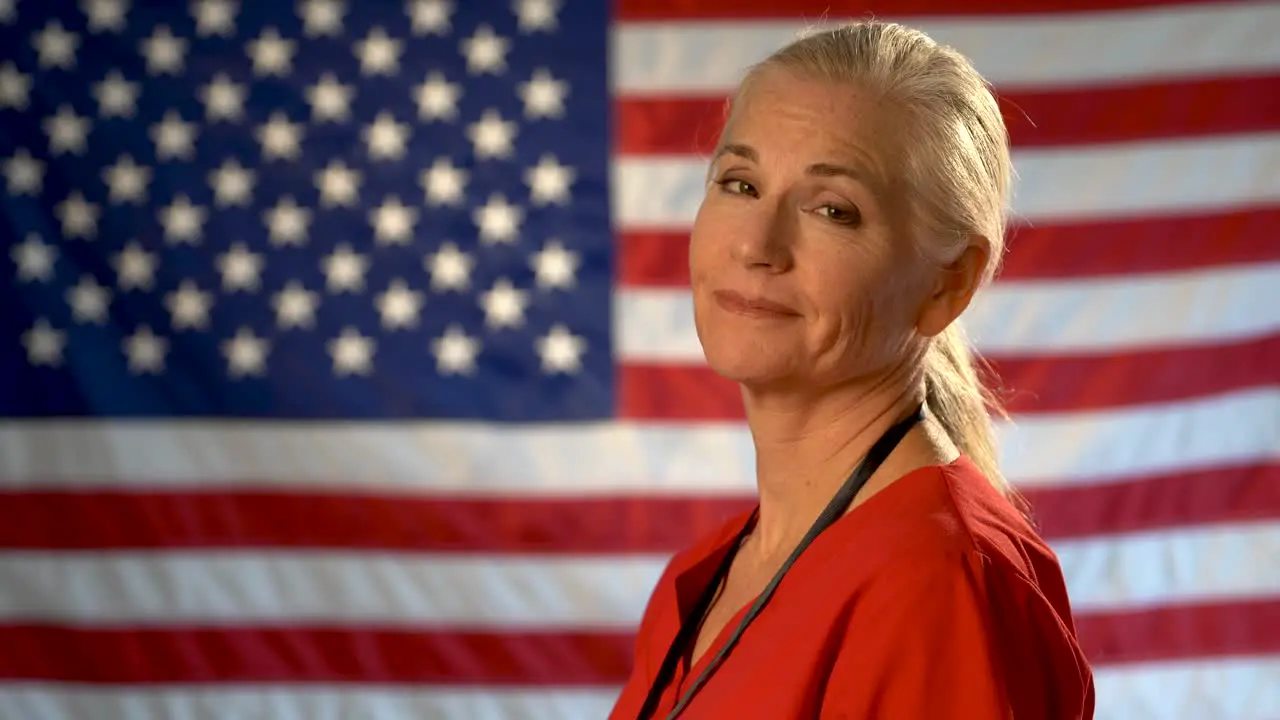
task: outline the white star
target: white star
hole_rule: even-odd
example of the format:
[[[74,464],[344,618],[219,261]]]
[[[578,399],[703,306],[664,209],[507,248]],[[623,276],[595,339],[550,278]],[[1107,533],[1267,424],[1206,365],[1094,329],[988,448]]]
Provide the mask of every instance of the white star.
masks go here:
[[[346,166],[340,159],[334,159],[322,170],[315,173],[315,183],[320,192],[320,200],[323,207],[347,206],[352,207],[357,205],[361,176],[359,172]]]
[[[21,340],[26,350],[28,363],[34,366],[46,366],[55,367],[61,365],[63,361],[63,353],[66,343],[66,332],[52,327],[48,320],[42,317],[36,320],[32,327],[23,333]]]
[[[582,337],[571,334],[563,324],[555,324],[548,334],[535,340],[535,348],[541,359],[543,372],[550,374],[557,373],[572,374],[581,370],[581,356],[586,350],[586,342]]]
[[[222,278],[224,292],[242,290],[250,292],[258,290],[261,284],[261,276],[264,260],[261,254],[251,252],[243,242],[237,242],[225,253],[218,257],[217,262]]]
[[[304,246],[307,241],[307,235],[311,214],[310,210],[297,204],[293,197],[286,195],[279,199],[275,207],[264,213],[264,219],[269,229],[270,240],[274,246]]]
[[[411,0],[407,3],[406,10],[411,20],[412,32],[416,35],[422,35],[427,34],[445,36],[451,29],[450,17],[454,9],[452,0]]]
[[[468,126],[467,135],[474,145],[474,153],[477,159],[500,158],[510,157],[514,151],[513,143],[517,130],[517,123],[513,121],[504,121],[495,109],[487,109],[482,114],[480,120]]]
[[[130,155],[125,154],[119,157],[114,165],[104,168],[101,175],[104,183],[108,188],[108,202],[120,204],[128,203],[141,204],[146,200],[148,186],[153,173],[150,168],[136,164]]]
[[[62,224],[62,234],[65,239],[80,238],[92,239],[96,236],[97,224],[100,214],[100,209],[98,205],[87,202],[80,190],[73,190],[68,197],[56,205],[55,212]]]
[[[510,41],[495,34],[490,26],[482,23],[477,29],[474,36],[461,42],[461,52],[467,59],[468,71],[477,75],[486,72],[499,74],[506,69],[505,55],[510,50]]]
[[[306,0],[298,5],[298,13],[304,24],[304,34],[308,37],[327,36],[339,36],[342,31],[343,16],[345,15],[345,8],[341,0]]]
[[[423,171],[420,176],[420,183],[425,192],[427,205],[432,206],[450,205],[457,206],[462,204],[468,176],[467,172],[454,166],[449,158],[441,157],[435,160],[430,168]]]
[[[99,115],[104,118],[109,117],[133,118],[136,110],[136,104],[140,91],[139,84],[126,80],[119,70],[112,70],[103,80],[96,85],[93,91],[99,105]]]
[[[372,159],[378,160],[382,159],[395,160],[403,156],[410,131],[408,123],[397,123],[391,113],[383,111],[378,113],[373,124],[366,127],[363,131],[363,137],[368,146],[368,150]]]
[[[258,128],[256,135],[262,145],[263,159],[296,159],[301,150],[300,144],[303,133],[303,123],[290,123],[288,117],[282,111],[275,111],[270,116],[268,122]]]
[[[476,368],[476,358],[481,348],[479,339],[468,336],[458,324],[450,324],[442,336],[432,341],[432,350],[437,359],[436,367],[438,372],[445,375],[451,374],[472,375]]]
[[[18,71],[17,67],[11,62],[6,62],[0,69],[0,108],[11,108],[23,111],[28,106],[31,83],[30,77]]]
[[[107,321],[108,309],[111,299],[110,290],[100,284],[91,276],[86,274],[82,276],[78,284],[67,291],[67,301],[71,307],[73,316],[76,322],[103,324]]]
[[[151,37],[142,42],[141,52],[146,57],[148,74],[157,75],[166,73],[176,75],[183,71],[185,55],[187,48],[187,40],[174,36],[168,27],[164,25],[156,26]]]
[[[534,271],[536,284],[542,289],[569,289],[574,285],[576,272],[580,264],[579,254],[567,250],[560,242],[553,240],[545,244],[542,250],[532,256],[530,264]]]
[[[274,296],[272,302],[277,315],[277,323],[281,329],[287,329],[295,327],[304,328],[314,327],[316,308],[318,301],[317,293],[309,291],[296,280],[290,280],[282,290]]]
[[[525,183],[531,188],[530,201],[535,207],[552,203],[564,205],[570,201],[569,188],[576,176],[576,172],[570,167],[561,165],[553,155],[543,154],[537,165],[527,170],[524,176]]]
[[[221,348],[228,361],[228,375],[234,379],[252,375],[260,376],[266,374],[266,362],[270,349],[270,344],[267,339],[257,337],[250,328],[241,326],[233,338],[222,342]]]
[[[123,341],[122,348],[127,357],[130,371],[134,374],[141,374],[145,373],[158,374],[163,372],[168,346],[168,342],[165,338],[155,335],[148,326],[142,325],[135,332]]]
[[[556,13],[559,8],[559,0],[513,0],[513,10],[517,16],[519,29],[523,32],[528,33],[540,30],[549,32],[555,30],[557,26]]]
[[[514,243],[524,216],[523,210],[519,207],[509,204],[502,194],[491,194],[487,202],[473,210],[473,221],[478,228],[481,242],[486,244],[503,243]]]
[[[423,294],[418,291],[411,290],[403,279],[396,279],[390,285],[386,291],[377,297],[376,302],[383,327],[389,330],[400,328],[410,328],[416,326],[419,320],[419,315],[424,302]]]
[[[335,248],[334,252],[322,260],[322,269],[326,277],[326,287],[329,292],[336,294],[344,291],[355,292],[362,291],[365,283],[364,276],[368,269],[369,263],[368,259],[362,255],[353,251],[349,244],[343,243]]]
[[[563,117],[565,113],[564,101],[569,89],[567,81],[555,79],[546,68],[539,68],[532,74],[531,79],[518,85],[517,92],[524,104],[525,116],[530,119]]]
[[[38,235],[32,233],[27,235],[23,242],[15,245],[10,249],[10,256],[17,268],[17,277],[20,282],[29,281],[47,282],[53,278],[53,273],[58,253],[57,247],[43,242]]]
[[[246,44],[246,52],[253,61],[254,74],[258,76],[286,76],[292,70],[292,60],[296,47],[296,42],[282,38],[277,29],[273,27],[268,27],[262,31],[258,38]]]
[[[219,207],[232,206],[246,206],[250,204],[255,178],[254,172],[241,166],[235,158],[228,158],[219,168],[209,174],[209,182],[215,193],[215,205]]]
[[[444,292],[449,290],[464,291],[468,288],[471,271],[475,263],[468,254],[461,252],[454,243],[445,241],[437,252],[424,258],[424,265],[431,276],[431,289],[437,292]]]
[[[84,153],[87,148],[87,140],[90,129],[90,121],[87,116],[77,116],[70,105],[61,105],[55,115],[46,118],[43,123],[43,127],[49,138],[50,152],[55,155],[67,153],[79,155]]]
[[[306,90],[307,99],[312,108],[312,120],[316,122],[327,121],[341,122],[348,119],[350,115],[350,104],[353,98],[354,92],[353,86],[341,84],[333,73],[325,72],[316,84]]]
[[[196,21],[196,35],[203,37],[215,35],[226,37],[232,37],[235,33],[235,18],[239,8],[236,0],[196,0],[192,5],[191,12]]]
[[[457,118],[458,103],[462,93],[460,84],[448,82],[444,75],[438,71],[432,71],[427,76],[424,82],[415,87],[415,92],[419,118],[424,121],[439,120],[453,120]]]
[[[234,122],[239,121],[244,116],[244,105],[247,94],[247,88],[232,81],[226,73],[220,72],[212,78],[211,82],[199,89],[199,96],[206,108],[206,117],[209,121],[228,120]]]
[[[484,311],[486,325],[495,330],[506,327],[518,327],[524,323],[524,314],[529,302],[527,292],[515,288],[507,278],[499,278],[491,289],[481,294],[479,301],[481,307]]]
[[[399,57],[402,51],[402,41],[390,38],[382,28],[376,27],[371,30],[364,40],[355,43],[354,52],[360,58],[362,75],[394,75],[399,69]]]
[[[329,341],[327,347],[333,361],[333,370],[335,375],[342,376],[357,374],[368,375],[372,368],[372,358],[375,351],[375,344],[373,339],[361,335],[356,328],[348,326],[343,329],[340,336]]]
[[[418,218],[418,211],[414,208],[406,206],[395,195],[385,198],[381,205],[369,213],[369,218],[379,244],[403,245],[412,243],[414,227]]]
[[[79,39],[77,35],[64,29],[58,20],[51,20],[42,30],[33,37],[32,44],[38,55],[38,63],[41,68],[60,68],[69,70],[74,68],[76,63],[76,51],[79,45]]]
[[[160,222],[164,227],[166,240],[173,244],[185,243],[193,245],[199,245],[202,234],[202,228],[207,216],[207,210],[201,206],[192,204],[189,198],[184,194],[176,194],[171,203],[160,211]]]
[[[9,195],[39,195],[42,189],[45,169],[42,161],[36,158],[24,147],[19,147],[13,157],[9,158],[4,161],[3,173],[6,179]]]
[[[176,110],[171,109],[166,112],[161,122],[150,126],[150,136],[156,144],[156,156],[158,160],[164,161],[174,158],[185,160],[189,160],[194,156],[195,148],[196,127],[195,123],[184,122]]]
[[[174,330],[193,329],[202,330],[208,327],[214,298],[212,292],[202,291],[191,279],[184,279],[176,290],[167,295],[164,302],[172,316],[171,324]]]
[[[80,6],[88,21],[88,28],[91,33],[98,33],[106,31],[117,32],[124,30],[128,5],[127,0],[82,0]]]
[[[122,291],[127,291],[131,289],[150,291],[154,285],[158,261],[156,255],[147,251],[135,240],[128,243],[112,260],[112,264],[117,274],[117,286]]]

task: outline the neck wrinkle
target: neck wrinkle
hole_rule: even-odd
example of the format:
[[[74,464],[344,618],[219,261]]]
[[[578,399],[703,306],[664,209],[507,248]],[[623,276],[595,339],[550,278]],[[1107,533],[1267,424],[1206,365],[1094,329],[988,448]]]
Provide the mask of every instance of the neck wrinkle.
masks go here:
[[[875,380],[828,390],[817,398],[764,397],[747,389],[743,393],[756,453],[757,486],[760,506],[759,518],[750,539],[758,556],[771,558],[788,556],[841,486],[884,432],[911,412],[924,398],[923,380],[896,372]]]

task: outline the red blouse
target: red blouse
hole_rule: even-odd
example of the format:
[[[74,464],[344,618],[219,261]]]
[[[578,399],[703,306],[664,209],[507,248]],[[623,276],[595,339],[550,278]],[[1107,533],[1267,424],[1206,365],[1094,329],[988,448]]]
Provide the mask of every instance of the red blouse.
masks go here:
[[[680,717],[685,720],[825,718],[963,720],[1090,720],[1094,712],[1093,676],[1077,642],[1062,573],[1054,554],[1017,510],[1002,497],[969,460],[962,458],[950,464],[919,469],[896,481],[836,521],[796,561],[770,601]],[[746,512],[672,559],[650,598],[640,626],[633,669],[609,720],[635,720],[683,616],[698,598],[751,514]],[[656,719],[665,718],[685,685],[698,676],[746,612],[743,607],[692,669],[686,657],[662,699]]]

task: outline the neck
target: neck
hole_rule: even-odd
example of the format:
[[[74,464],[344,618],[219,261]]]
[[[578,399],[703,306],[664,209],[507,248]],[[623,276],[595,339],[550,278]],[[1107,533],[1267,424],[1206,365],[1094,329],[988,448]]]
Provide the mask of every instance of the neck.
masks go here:
[[[789,554],[864,456],[888,429],[908,415],[923,398],[923,384],[919,379],[898,374],[828,389],[816,398],[744,389],[744,400],[755,447],[760,513],[753,537],[758,550],[767,556]],[[936,459],[937,453],[928,453],[929,433],[921,433],[917,425],[902,444],[915,446],[916,452],[893,453],[873,476],[854,504],[907,471]]]

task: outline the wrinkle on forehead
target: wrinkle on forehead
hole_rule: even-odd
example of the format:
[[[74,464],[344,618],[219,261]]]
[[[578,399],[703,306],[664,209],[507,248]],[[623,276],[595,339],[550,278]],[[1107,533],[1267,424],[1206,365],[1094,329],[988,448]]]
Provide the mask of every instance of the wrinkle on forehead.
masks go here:
[[[875,176],[874,184],[886,191],[901,185],[899,157],[903,134],[895,109],[855,83],[817,80],[783,69],[770,69],[761,72],[744,85],[735,99],[709,167],[713,168],[728,146],[745,144],[759,150],[786,125],[801,124],[798,134],[825,147],[825,157],[814,157],[813,162],[839,166],[848,165],[865,168]]]

